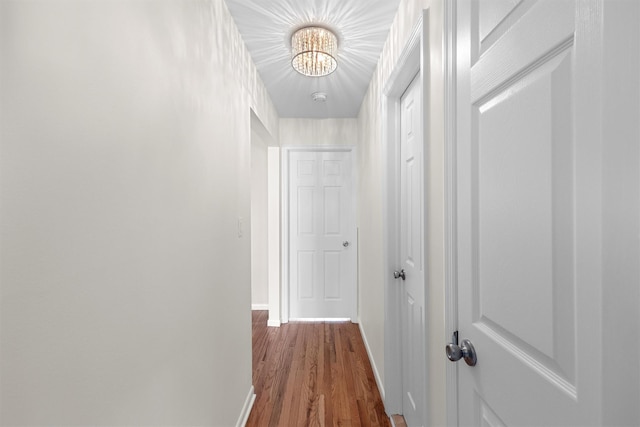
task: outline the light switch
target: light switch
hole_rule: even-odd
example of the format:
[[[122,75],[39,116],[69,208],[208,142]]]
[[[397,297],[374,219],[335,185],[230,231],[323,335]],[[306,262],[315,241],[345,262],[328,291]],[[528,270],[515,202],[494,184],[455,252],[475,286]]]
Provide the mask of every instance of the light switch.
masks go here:
[[[243,237],[244,231],[244,218],[242,217],[238,217],[238,237],[241,238]]]

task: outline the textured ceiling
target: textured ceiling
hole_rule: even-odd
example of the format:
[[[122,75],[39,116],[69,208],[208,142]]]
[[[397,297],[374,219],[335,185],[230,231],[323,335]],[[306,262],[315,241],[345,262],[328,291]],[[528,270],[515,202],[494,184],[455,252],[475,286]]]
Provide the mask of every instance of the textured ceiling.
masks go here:
[[[264,83],[280,116],[284,118],[332,118],[357,117],[363,99],[398,7],[399,0],[225,0]],[[338,38],[337,70],[328,77],[304,77],[291,68],[290,39],[293,31],[311,24],[318,24],[334,31]],[[311,94],[315,92],[326,92],[327,102],[312,101]]]

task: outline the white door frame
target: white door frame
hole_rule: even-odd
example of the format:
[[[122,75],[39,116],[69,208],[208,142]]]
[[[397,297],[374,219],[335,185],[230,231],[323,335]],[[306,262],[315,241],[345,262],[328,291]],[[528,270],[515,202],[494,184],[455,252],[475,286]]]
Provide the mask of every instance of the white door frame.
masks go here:
[[[444,133],[445,155],[444,173],[445,179],[444,197],[445,201],[445,305],[445,331],[449,343],[454,331],[458,330],[457,246],[457,233],[456,220],[457,216],[456,195],[456,125],[457,108],[456,75],[456,38],[457,30],[456,26],[457,0],[445,1],[444,8],[443,32],[444,42],[443,54],[444,94]],[[446,376],[446,417],[447,425],[458,426],[458,363],[447,363]]]
[[[290,305],[290,277],[289,249],[290,251],[289,230],[290,221],[289,214],[289,175],[290,171],[289,162],[291,152],[351,152],[351,169],[353,190],[357,189],[357,177],[356,146],[344,146],[290,146],[282,147],[281,169],[282,175],[281,185],[282,185],[281,225],[282,245],[282,268],[281,275],[282,279],[281,298],[281,323],[289,323]],[[357,266],[353,266],[356,268],[356,296],[352,310],[351,321],[356,322],[358,317],[357,303],[358,280],[357,275]],[[353,194],[354,212],[357,219],[357,211],[356,194]],[[357,243],[353,246],[357,249]]]
[[[429,9],[425,9],[415,25],[405,46],[390,76],[384,85],[382,98],[383,136],[382,156],[385,160],[383,178],[383,202],[385,298],[384,362],[385,380],[385,408],[388,414],[402,413],[402,365],[401,342],[401,293],[393,272],[399,264],[399,216],[400,194],[399,190],[400,180],[400,98],[417,73],[422,89],[420,105],[423,117],[422,126],[423,143],[426,147],[430,141],[428,127],[430,120],[429,104],[427,96],[429,85]],[[428,389],[427,384],[427,360],[425,360],[424,377],[422,381],[425,386],[425,399],[421,404],[424,412],[423,419],[427,420],[428,409],[427,404]],[[427,307],[428,292],[427,277],[425,273],[424,307]],[[427,251],[423,251],[425,271],[428,267]],[[426,210],[422,219],[424,225],[423,230],[427,229]],[[425,247],[425,234],[421,243]],[[428,163],[425,158],[423,164],[425,168]],[[429,151],[424,148],[423,156]],[[424,201],[428,200],[425,193]]]

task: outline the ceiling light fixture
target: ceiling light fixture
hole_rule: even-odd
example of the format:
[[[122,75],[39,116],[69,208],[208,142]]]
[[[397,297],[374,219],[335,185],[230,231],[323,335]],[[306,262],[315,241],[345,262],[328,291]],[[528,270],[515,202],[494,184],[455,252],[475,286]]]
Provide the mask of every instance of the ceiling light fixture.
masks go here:
[[[295,70],[306,76],[316,77],[325,76],[332,73],[337,67],[336,55],[337,47],[337,38],[334,33],[324,28],[318,27],[306,27],[296,31],[292,36],[291,42],[292,48],[292,65]]]

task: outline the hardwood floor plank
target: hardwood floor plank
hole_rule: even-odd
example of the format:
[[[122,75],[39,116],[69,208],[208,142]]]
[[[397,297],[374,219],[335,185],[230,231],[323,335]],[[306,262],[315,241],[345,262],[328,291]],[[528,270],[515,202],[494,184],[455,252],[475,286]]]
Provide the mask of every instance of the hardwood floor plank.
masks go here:
[[[407,427],[406,423],[403,416],[401,415],[394,415],[392,416],[395,427]]]
[[[280,425],[285,426],[294,426],[299,425],[298,415],[299,407],[301,382],[304,376],[304,358],[305,354],[304,337],[304,325],[294,323],[290,325],[294,327],[298,330],[293,350],[291,368],[287,383],[285,397],[280,420]]]
[[[348,400],[351,420],[354,425],[362,425],[358,408],[358,403],[355,389],[356,390],[354,374],[357,372],[353,364],[353,355],[354,351],[353,342],[353,334],[355,329],[350,326],[357,326],[349,323],[346,333],[346,345],[344,349],[344,360],[346,372],[345,371],[346,379],[346,391],[348,396],[354,396]]]
[[[332,372],[332,402],[337,403],[334,407],[334,418],[337,426],[350,425],[350,418],[348,414],[348,408],[346,390],[344,366],[340,333],[334,327],[332,323],[331,328],[335,352],[335,361],[331,364]]]
[[[327,426],[334,426],[333,406],[331,401],[331,397],[334,392],[334,384],[332,374],[332,360],[335,360],[335,347],[333,343],[333,337],[329,324],[323,324],[324,339],[323,346],[324,359],[323,390],[323,394],[328,401],[325,405],[325,422]]]
[[[305,344],[307,351],[305,356],[304,377],[301,393],[301,398],[299,410],[299,421],[304,421],[301,425],[319,425],[317,376],[318,372],[318,357],[319,349],[317,337],[319,331],[316,325],[310,325],[314,328],[308,328],[305,332]]]
[[[254,311],[252,320],[253,330],[253,381],[256,393],[256,400],[247,423],[247,427],[266,426],[272,427],[309,426],[319,427],[344,426],[391,426],[389,419],[386,415],[358,326],[349,322],[339,323],[285,323],[279,328],[267,328],[267,311]]]

